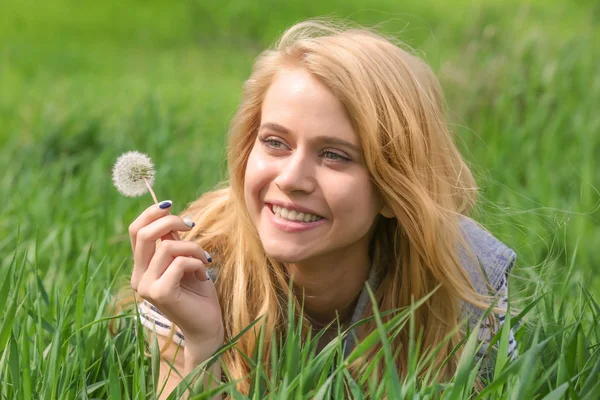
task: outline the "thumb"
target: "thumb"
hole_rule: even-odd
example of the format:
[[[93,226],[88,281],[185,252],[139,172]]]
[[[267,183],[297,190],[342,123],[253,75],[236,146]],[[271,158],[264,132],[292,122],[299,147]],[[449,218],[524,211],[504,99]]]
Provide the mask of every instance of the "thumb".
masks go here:
[[[165,235],[164,234],[161,238],[161,241],[170,240],[180,240],[180,238],[177,232],[173,232],[173,231]]]

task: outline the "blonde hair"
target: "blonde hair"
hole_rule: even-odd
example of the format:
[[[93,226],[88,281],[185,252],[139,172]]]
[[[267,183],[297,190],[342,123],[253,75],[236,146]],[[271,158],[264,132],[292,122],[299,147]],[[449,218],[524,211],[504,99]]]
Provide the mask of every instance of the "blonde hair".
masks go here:
[[[458,220],[475,205],[477,190],[474,179],[453,141],[444,113],[445,105],[440,87],[432,71],[426,63],[392,39],[363,28],[349,28],[322,20],[313,20],[296,24],[287,30],[273,48],[263,52],[256,61],[251,75],[244,86],[242,100],[230,127],[227,157],[229,181],[193,202],[182,214],[191,215],[197,226],[182,238],[197,242],[212,255],[218,270],[217,290],[222,310],[227,339],[234,336],[261,315],[265,338],[263,360],[268,366],[271,338],[285,333],[287,303],[289,290],[289,283],[284,264],[266,256],[245,205],[244,180],[246,165],[260,124],[261,104],[267,90],[279,70],[285,67],[303,68],[329,88],[346,108],[360,140],[366,165],[378,190],[392,214],[393,218],[377,218],[371,245],[373,262],[381,271],[383,279],[374,293],[379,309],[383,311],[407,306],[439,287],[414,316],[416,332],[423,331],[422,349],[432,349],[456,329],[460,316],[459,299],[485,310],[491,300],[475,291],[457,255],[458,244],[462,242]],[[248,393],[250,365],[237,351],[227,351],[221,359],[233,380],[243,378],[237,388],[243,393]],[[431,368],[441,369],[443,377],[448,377],[454,372],[460,351],[451,356],[449,363],[443,364],[461,337],[455,331],[451,339],[433,359]],[[255,332],[251,329],[238,342],[237,349],[251,356],[257,345]],[[351,367],[355,373],[373,361],[378,347],[362,355]],[[401,374],[406,372],[408,351],[396,354],[397,367]],[[408,348],[408,333],[397,336],[394,346]],[[374,329],[374,323],[367,323],[359,329],[359,340]],[[301,322],[309,329],[307,319]]]

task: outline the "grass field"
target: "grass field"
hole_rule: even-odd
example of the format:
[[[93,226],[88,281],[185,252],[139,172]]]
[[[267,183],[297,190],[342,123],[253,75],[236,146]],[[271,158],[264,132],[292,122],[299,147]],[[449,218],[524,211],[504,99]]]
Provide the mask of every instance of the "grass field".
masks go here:
[[[291,2],[267,1],[124,1],[80,2],[61,0],[43,3],[28,0],[3,3],[0,18],[0,185],[3,201],[0,218],[0,398],[152,398],[154,363],[143,358],[140,346],[131,340],[131,326],[115,339],[108,334],[106,317],[117,285],[129,277],[131,258],[126,226],[152,201],[149,196],[136,199],[122,198],[111,185],[111,165],[120,154],[132,148],[149,154],[157,165],[155,191],[161,199],[173,199],[176,213],[225,176],[224,149],[227,128],[255,56],[293,22],[312,16],[335,15],[378,27],[415,47],[432,65],[444,86],[451,120],[462,150],[477,176],[482,196],[476,217],[520,255],[512,283],[521,308],[531,305],[517,334],[521,356],[515,364],[499,360],[493,382],[481,398],[595,398],[600,391],[600,193],[600,67],[600,3],[592,1],[555,2],[531,1],[414,1],[369,0]],[[447,386],[417,385],[410,380],[381,379],[388,394],[432,398],[467,398],[473,370],[467,352],[456,379]],[[275,398],[313,398],[315,394],[293,380],[294,370],[282,368],[281,380],[266,383]],[[323,396],[339,394],[339,387],[324,378],[313,379]],[[307,371],[317,371],[323,361],[314,357],[302,366]],[[373,388],[373,399],[382,395]]]

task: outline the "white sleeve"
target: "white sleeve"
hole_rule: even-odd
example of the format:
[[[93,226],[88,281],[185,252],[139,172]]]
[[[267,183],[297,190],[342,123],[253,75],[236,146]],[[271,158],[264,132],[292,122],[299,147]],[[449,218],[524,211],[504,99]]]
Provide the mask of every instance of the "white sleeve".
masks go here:
[[[156,330],[157,334],[167,337],[170,335],[171,331],[172,322],[152,304],[144,299],[142,302],[138,304],[138,308],[141,324],[151,332]],[[184,336],[179,328],[175,325],[175,331],[172,336],[173,341],[180,346],[185,346],[185,341]],[[207,268],[207,271],[210,278],[215,284],[218,277],[218,270],[214,268]]]
[[[141,324],[151,332],[155,330],[158,335],[169,337],[173,323],[163,315],[156,307],[144,299],[138,306],[139,315]],[[175,331],[172,338],[175,343],[183,347],[185,343],[184,337],[179,328],[175,325]]]

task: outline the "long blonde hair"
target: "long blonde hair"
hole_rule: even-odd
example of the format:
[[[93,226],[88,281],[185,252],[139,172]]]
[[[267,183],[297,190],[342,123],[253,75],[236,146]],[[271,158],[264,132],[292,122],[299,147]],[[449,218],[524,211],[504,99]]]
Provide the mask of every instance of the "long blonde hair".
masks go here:
[[[259,316],[264,316],[260,323],[265,331],[264,362],[268,365],[271,340],[286,329],[286,310],[288,299],[289,283],[284,264],[266,256],[245,204],[243,187],[246,165],[260,124],[261,104],[270,83],[281,68],[291,66],[303,68],[327,86],[344,105],[359,136],[366,164],[375,185],[394,217],[377,219],[371,246],[373,262],[381,271],[383,279],[374,294],[381,311],[409,306],[414,299],[420,299],[442,284],[414,316],[416,331],[423,330],[422,349],[432,349],[456,328],[460,317],[459,299],[483,309],[488,307],[490,299],[476,292],[457,256],[457,244],[462,242],[458,223],[460,216],[468,213],[475,203],[477,190],[473,177],[453,141],[444,113],[445,104],[438,82],[428,65],[392,39],[363,28],[349,28],[319,19],[296,24],[287,30],[273,48],[263,52],[256,61],[251,76],[244,85],[242,101],[230,126],[227,152],[229,180],[196,200],[182,214],[191,215],[197,226],[182,238],[197,242],[212,255],[218,270],[217,290],[222,310],[227,339],[233,337]],[[453,355],[448,363],[442,363],[460,339],[457,333],[434,358],[431,368],[441,368],[444,377],[453,374],[459,352]],[[233,379],[246,378],[251,371],[247,362],[237,351],[228,351],[222,360]],[[237,349],[251,356],[257,345],[256,334],[251,330],[238,341]],[[352,367],[355,372],[375,359],[376,348],[363,355]],[[407,371],[407,352],[399,352],[395,361],[401,374]],[[400,334],[394,346],[408,347],[408,334]],[[361,326],[359,339],[374,329],[374,323]],[[238,384],[238,390],[248,394],[249,382],[245,379]]]

